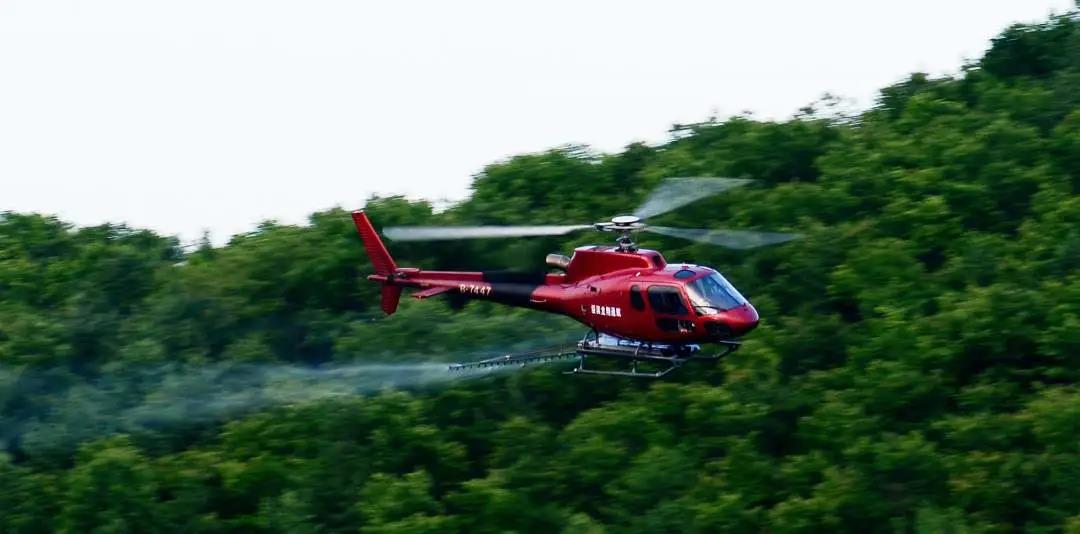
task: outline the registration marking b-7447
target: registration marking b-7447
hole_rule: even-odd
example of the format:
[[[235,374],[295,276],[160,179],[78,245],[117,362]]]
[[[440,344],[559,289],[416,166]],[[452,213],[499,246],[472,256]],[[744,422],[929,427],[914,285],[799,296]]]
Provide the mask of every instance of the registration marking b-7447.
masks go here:
[[[487,296],[491,294],[493,288],[489,285],[471,284],[461,283],[458,287],[460,293],[465,294],[473,294],[483,296]]]

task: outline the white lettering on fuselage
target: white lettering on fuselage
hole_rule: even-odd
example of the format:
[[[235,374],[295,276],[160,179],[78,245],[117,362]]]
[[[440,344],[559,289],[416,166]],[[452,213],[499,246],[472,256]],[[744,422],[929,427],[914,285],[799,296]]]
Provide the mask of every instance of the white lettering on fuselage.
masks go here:
[[[492,287],[490,286],[473,284],[459,284],[459,292],[465,294],[474,294],[484,296],[490,295],[492,291]]]
[[[612,317],[622,317],[621,308],[618,307],[595,305],[591,305],[590,310],[593,315],[598,315]]]

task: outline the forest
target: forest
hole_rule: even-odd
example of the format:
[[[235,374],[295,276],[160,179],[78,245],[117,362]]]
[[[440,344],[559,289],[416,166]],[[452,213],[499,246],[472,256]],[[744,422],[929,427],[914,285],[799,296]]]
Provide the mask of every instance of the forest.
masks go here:
[[[742,252],[657,236],[642,236],[640,245],[662,251],[667,259],[717,267],[753,302],[763,319],[739,351],[714,366],[688,366],[660,381],[564,375],[565,363],[450,376],[443,363],[577,339],[585,327],[567,319],[478,301],[456,311],[447,301],[403,299],[399,313],[384,319],[365,253],[345,206],[314,213],[306,226],[266,222],[220,246],[182,247],[176,238],[118,224],[80,228],[48,214],[6,212],[0,215],[0,533],[239,532],[1007,532],[1080,533],[1080,16],[1074,12],[1003,30],[984,54],[951,76],[912,75],[881,91],[873,107],[853,114],[827,96],[782,121],[759,120],[750,114],[674,126],[664,144],[634,143],[613,154],[573,144],[492,163],[476,174],[467,200],[443,210],[399,197],[370,198],[364,207],[375,224],[550,224],[601,219],[631,209],[665,176],[753,177],[755,183],[657,218],[658,225],[799,231],[803,240]],[[399,265],[446,269],[542,269],[544,255],[608,238],[585,232],[571,237],[388,244]]]

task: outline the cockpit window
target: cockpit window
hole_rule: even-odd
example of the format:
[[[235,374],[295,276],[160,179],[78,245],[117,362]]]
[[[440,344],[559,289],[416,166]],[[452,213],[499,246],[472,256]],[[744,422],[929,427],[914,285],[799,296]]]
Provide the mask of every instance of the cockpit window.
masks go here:
[[[683,279],[692,277],[698,274],[693,271],[687,269],[683,269],[674,273],[674,277],[678,279]]]
[[[687,292],[696,311],[703,314],[709,314],[738,307],[748,302],[720,273],[713,273],[702,278],[687,284]]]

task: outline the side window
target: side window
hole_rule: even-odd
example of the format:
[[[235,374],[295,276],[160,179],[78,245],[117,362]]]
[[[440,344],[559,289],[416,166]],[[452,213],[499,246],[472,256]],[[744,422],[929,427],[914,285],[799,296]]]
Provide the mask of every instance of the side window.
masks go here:
[[[671,286],[650,286],[648,289],[649,301],[651,306],[655,312],[664,314],[677,315],[684,315],[688,313],[678,289]]]
[[[639,311],[644,310],[645,306],[644,299],[642,295],[640,285],[632,285],[630,289],[630,303],[632,308]]]

